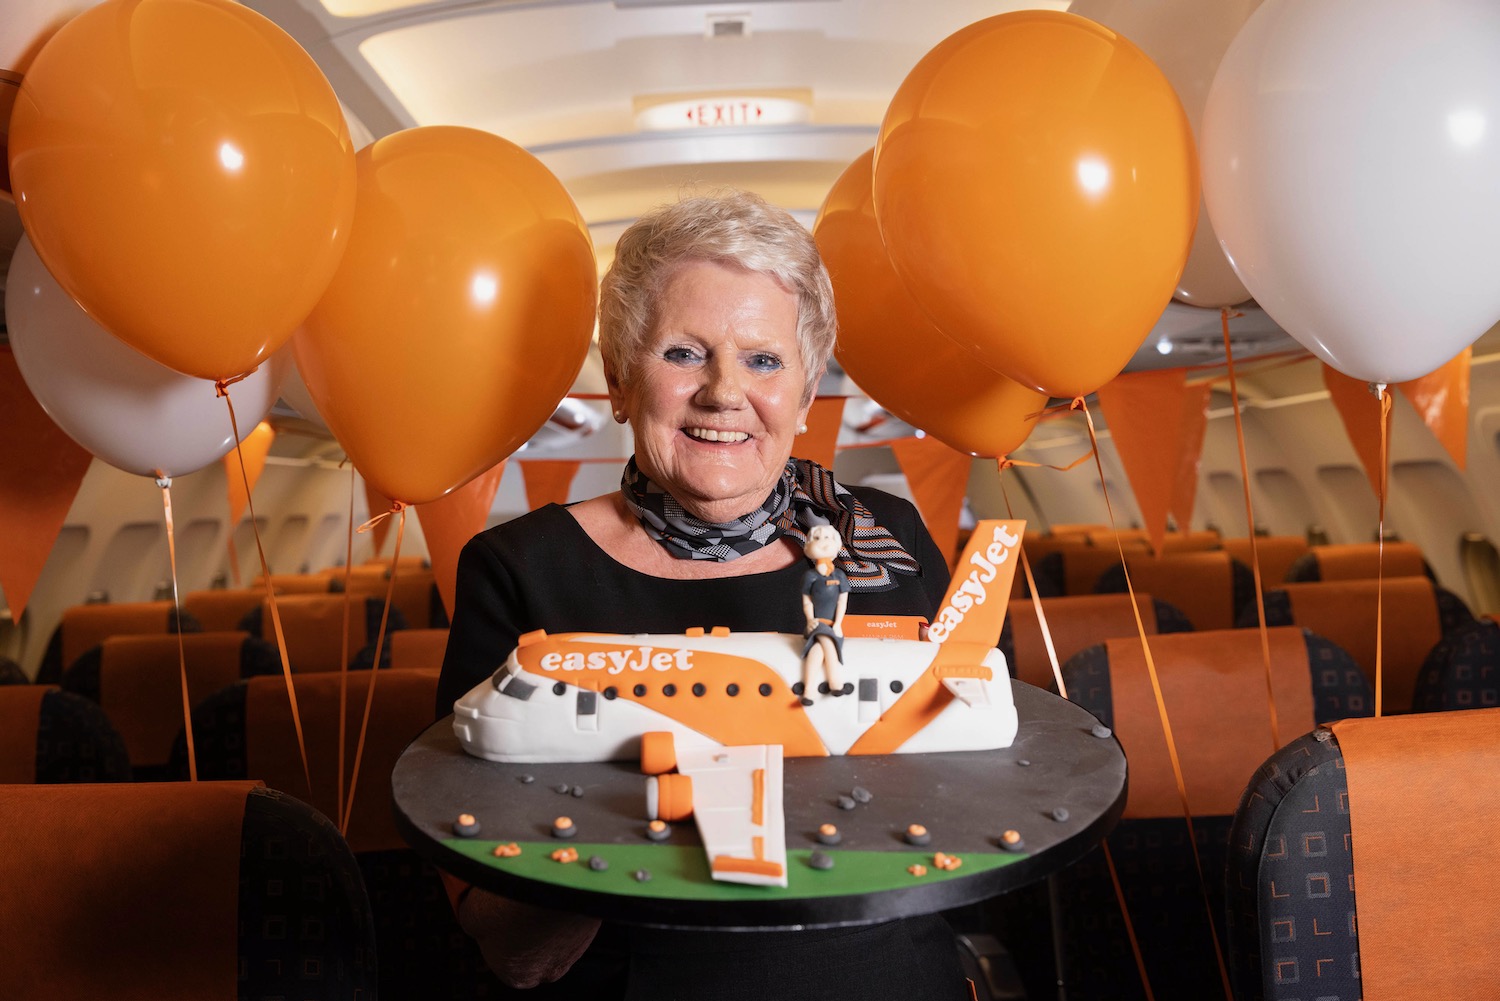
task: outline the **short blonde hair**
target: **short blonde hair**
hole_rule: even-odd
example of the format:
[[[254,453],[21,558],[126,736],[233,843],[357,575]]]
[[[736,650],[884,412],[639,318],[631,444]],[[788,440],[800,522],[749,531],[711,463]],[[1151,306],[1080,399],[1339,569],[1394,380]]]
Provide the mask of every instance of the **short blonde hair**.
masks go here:
[[[659,297],[678,266],[688,261],[712,261],[767,275],[798,298],[797,342],[806,377],[803,401],[813,398],[817,378],[832,353],[837,327],[831,283],[811,234],[788,213],[752,193],[736,190],[710,196],[695,197],[657,208],[637,220],[619,237],[614,260],[601,282],[599,326],[600,347],[607,371],[623,386],[629,383],[634,361],[654,325]]]

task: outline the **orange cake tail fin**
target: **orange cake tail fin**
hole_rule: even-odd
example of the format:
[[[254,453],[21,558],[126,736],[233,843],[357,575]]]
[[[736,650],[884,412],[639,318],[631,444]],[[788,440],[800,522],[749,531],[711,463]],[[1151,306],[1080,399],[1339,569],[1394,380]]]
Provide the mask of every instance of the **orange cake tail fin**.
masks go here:
[[[985,520],[976,526],[954,572],[950,587],[928,632],[929,640],[941,643],[951,640],[988,646],[996,646],[1002,628],[1013,579],[1020,557],[1020,544],[1026,522],[1019,520]]]

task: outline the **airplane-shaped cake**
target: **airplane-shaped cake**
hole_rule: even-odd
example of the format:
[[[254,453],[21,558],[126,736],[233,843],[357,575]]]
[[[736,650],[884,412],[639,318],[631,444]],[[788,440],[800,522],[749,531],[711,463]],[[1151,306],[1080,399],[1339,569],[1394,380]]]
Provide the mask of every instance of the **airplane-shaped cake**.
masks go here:
[[[640,759],[648,778],[649,817],[674,821],[694,814],[716,880],[786,886],[786,855],[781,795],[782,756],[913,753],[1003,748],[1013,741],[1018,724],[1004,655],[996,648],[1017,562],[1024,521],[984,521],[975,527],[936,619],[918,640],[916,624],[895,617],[845,618],[839,695],[803,690],[802,636],[702,628],[678,634],[527,633],[499,670],[456,702],[453,728],[465,752],[501,762],[574,762]]]

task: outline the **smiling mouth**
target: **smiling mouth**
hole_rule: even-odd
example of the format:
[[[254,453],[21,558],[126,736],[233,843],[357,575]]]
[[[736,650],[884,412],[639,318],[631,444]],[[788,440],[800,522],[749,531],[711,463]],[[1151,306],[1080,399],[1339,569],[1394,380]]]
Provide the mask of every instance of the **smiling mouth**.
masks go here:
[[[734,443],[746,441],[751,437],[748,433],[737,431],[719,430],[695,427],[682,428],[684,433],[695,440],[722,443]]]

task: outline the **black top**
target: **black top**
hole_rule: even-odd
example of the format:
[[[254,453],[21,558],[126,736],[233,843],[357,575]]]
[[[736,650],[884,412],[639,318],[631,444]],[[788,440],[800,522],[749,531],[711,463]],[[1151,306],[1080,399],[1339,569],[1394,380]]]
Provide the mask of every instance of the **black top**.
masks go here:
[[[522,634],[531,630],[672,633],[696,626],[802,634],[805,624],[799,588],[808,564],[798,561],[778,571],[735,577],[683,580],[650,576],[617,562],[600,548],[562,506],[550,505],[473,537],[460,554],[454,613],[437,696],[437,717],[450,714],[454,702],[503,663]],[[560,982],[526,996],[625,998],[697,997],[823,1001],[848,997],[868,1001],[970,997],[958,967],[953,939],[940,917],[931,916],[872,926],[813,932],[743,933],[662,931],[606,925],[585,957]],[[892,572],[893,586],[881,591],[851,590],[848,614],[934,615],[948,586],[946,563],[911,504],[890,494],[864,487],[852,491],[922,567],[918,576]]]

